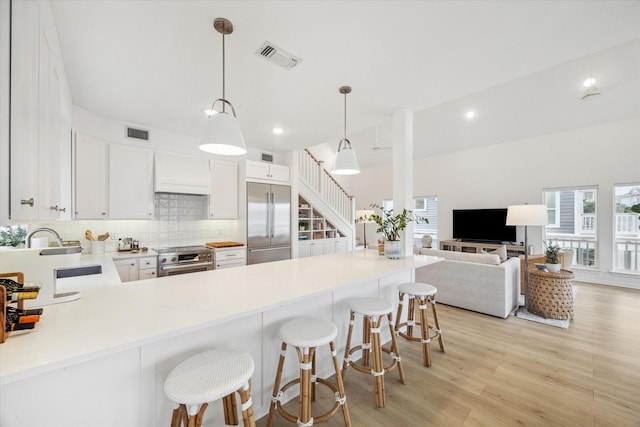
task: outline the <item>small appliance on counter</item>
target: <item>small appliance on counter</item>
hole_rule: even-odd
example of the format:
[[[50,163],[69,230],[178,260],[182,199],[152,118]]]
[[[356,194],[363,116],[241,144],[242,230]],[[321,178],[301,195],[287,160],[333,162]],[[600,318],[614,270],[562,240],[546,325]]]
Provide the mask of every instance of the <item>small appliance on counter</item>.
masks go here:
[[[139,241],[132,238],[122,238],[118,240],[118,250],[119,252],[126,251],[134,251],[139,250]]]

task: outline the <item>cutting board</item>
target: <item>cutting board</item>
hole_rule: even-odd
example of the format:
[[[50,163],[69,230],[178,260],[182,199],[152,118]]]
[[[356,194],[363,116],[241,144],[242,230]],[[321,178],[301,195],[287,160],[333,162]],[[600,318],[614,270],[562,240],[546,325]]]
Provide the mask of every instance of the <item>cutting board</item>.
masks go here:
[[[244,246],[244,244],[242,243],[235,242],[229,241],[226,241],[222,242],[210,242],[206,243],[206,246],[210,248],[220,248],[233,247]]]

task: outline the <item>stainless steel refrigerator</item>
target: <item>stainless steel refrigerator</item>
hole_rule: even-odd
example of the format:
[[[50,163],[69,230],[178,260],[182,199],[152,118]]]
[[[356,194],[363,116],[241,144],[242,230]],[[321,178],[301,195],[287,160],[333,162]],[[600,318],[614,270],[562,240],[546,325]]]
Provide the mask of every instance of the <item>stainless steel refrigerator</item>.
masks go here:
[[[254,264],[291,258],[291,227],[290,223],[291,213],[291,191],[290,186],[259,183],[247,183],[247,264]]]

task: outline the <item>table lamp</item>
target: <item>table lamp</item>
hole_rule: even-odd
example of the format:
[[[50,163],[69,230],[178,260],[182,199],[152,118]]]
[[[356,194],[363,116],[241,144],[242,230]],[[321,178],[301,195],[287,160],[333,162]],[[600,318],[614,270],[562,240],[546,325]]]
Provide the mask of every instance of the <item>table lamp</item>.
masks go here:
[[[506,225],[517,226],[525,226],[525,239],[524,243],[525,247],[525,270],[524,274],[525,284],[525,291],[524,306],[526,310],[528,306],[528,286],[529,282],[528,269],[528,251],[529,253],[528,245],[527,226],[547,226],[547,218],[546,205],[531,205],[525,204],[523,205],[516,205],[508,206]]]

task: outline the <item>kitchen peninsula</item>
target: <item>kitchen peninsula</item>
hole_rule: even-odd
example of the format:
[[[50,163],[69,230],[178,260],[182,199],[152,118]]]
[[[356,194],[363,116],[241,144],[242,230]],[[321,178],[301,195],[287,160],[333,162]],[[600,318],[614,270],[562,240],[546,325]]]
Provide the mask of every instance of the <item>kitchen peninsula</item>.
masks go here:
[[[413,279],[415,268],[439,261],[439,259],[420,255],[393,261],[377,255],[377,251],[364,250],[346,253],[296,259],[126,283],[99,282],[95,275],[82,284],[80,278],[74,278],[74,287],[83,293],[80,300],[46,307],[40,326],[29,334],[11,336],[0,348],[0,424],[20,426],[86,425],[89,420],[92,426],[154,426],[168,424],[172,408],[163,391],[164,378],[175,365],[191,355],[211,347],[230,347],[250,352],[257,364],[252,381],[254,411],[258,418],[266,413],[279,353],[278,327],[288,318],[303,315],[331,319],[338,327],[338,354],[344,351],[348,321],[347,299],[356,296],[379,296],[395,302],[397,298],[396,285]],[[291,365],[285,372],[285,378],[297,376],[297,369]],[[319,364],[318,373],[322,376],[329,373],[331,366]],[[207,416],[218,416],[221,410],[214,404]],[[107,272],[114,266],[104,265]],[[31,410],[37,402],[38,411]],[[105,264],[113,261],[105,257]]]

